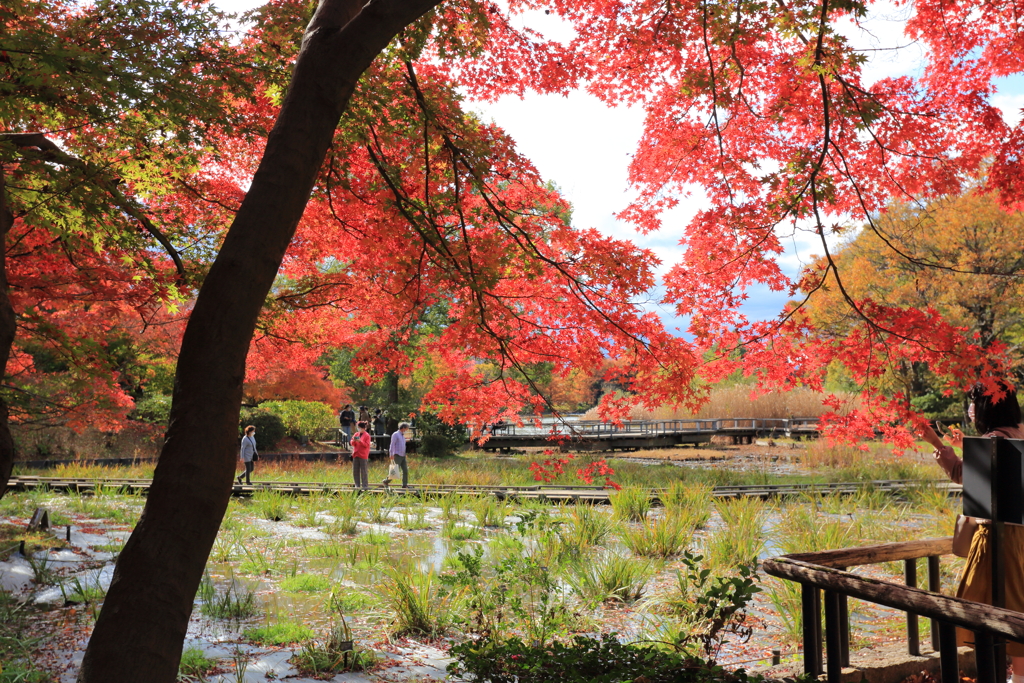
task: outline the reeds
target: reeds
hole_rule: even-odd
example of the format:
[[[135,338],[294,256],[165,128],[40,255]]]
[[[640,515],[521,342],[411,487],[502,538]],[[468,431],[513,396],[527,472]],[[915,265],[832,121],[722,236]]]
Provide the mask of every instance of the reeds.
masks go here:
[[[714,504],[724,526],[714,533],[707,542],[705,555],[712,566],[720,568],[731,568],[756,562],[765,544],[764,526],[770,506],[759,498],[737,498],[733,499],[720,499]]]
[[[292,506],[293,500],[291,496],[277,491],[261,490],[253,494],[250,504],[254,512],[262,518],[272,521],[281,521],[285,519]]]
[[[563,551],[572,554],[579,554],[590,548],[603,544],[615,529],[615,525],[610,515],[592,505],[582,504],[583,505],[562,506],[560,510],[563,523],[557,527],[557,536],[561,543]]]
[[[589,557],[573,562],[565,574],[565,579],[575,593],[585,600],[592,600],[600,602],[612,601],[626,603],[632,603],[642,598],[646,591],[647,585],[660,569],[661,564],[648,560],[641,560],[612,553],[608,553],[601,557]]]
[[[696,529],[705,525],[710,515],[710,510],[713,499],[714,485],[703,482],[690,483],[681,481],[671,483],[660,495],[660,499],[668,514],[683,513],[690,515]]]
[[[620,531],[621,540],[633,554],[646,557],[668,558],[678,556],[686,550],[692,540],[694,528],[693,520],[683,512],[678,513],[667,513],[657,518],[650,518],[638,526],[623,526]]]
[[[420,635],[435,637],[444,633],[458,620],[462,601],[462,591],[450,592],[442,590],[443,586],[436,579],[433,570],[425,572],[413,568],[408,571],[393,569],[386,571],[387,579],[380,584],[382,599],[395,615],[392,624],[392,630],[395,635]]]
[[[381,495],[362,495],[360,505],[365,519],[369,522],[376,524],[385,524],[390,522],[390,516],[395,507],[396,503],[395,498],[390,495],[383,494]]]
[[[299,526],[306,527],[315,527],[320,525],[320,515],[328,509],[331,505],[331,498],[330,494],[323,491],[316,491],[297,499],[298,514],[294,522]]]
[[[702,419],[717,418],[768,418],[817,417],[832,409],[823,404],[824,394],[805,388],[799,388],[786,392],[771,392],[753,395],[754,386],[746,384],[714,387],[709,391],[707,401],[696,414],[687,408],[666,406],[650,410],[634,406],[629,418],[635,420],[664,420],[698,418]],[[841,402],[840,413],[844,414],[857,405],[857,395],[851,392],[835,392]],[[597,409],[593,408],[584,414],[583,419],[590,420],[600,419]]]
[[[433,528],[427,519],[427,510],[421,505],[417,505],[404,508],[399,514],[399,527],[406,530],[423,530]]]
[[[462,518],[462,513],[466,509],[468,502],[467,496],[457,493],[445,493],[436,499],[441,511],[441,518],[444,520],[458,520]]]
[[[443,536],[453,541],[464,541],[477,539],[480,535],[480,531],[479,527],[460,524],[450,521],[443,524],[442,531]]]
[[[471,501],[470,508],[476,519],[477,525],[481,527],[499,527],[504,526],[505,520],[508,510],[508,506],[506,502],[494,496],[483,495],[477,497]]]
[[[201,607],[201,612],[205,615],[212,618],[238,621],[255,615],[257,611],[255,592],[248,586],[231,577],[224,592],[210,591],[206,594],[208,598]],[[212,587],[212,582],[208,584]]]
[[[651,508],[651,497],[649,488],[628,486],[610,493],[609,498],[611,505],[616,517],[621,520],[633,522],[643,522]]]
[[[327,525],[327,532],[332,535],[336,534],[353,535],[358,531],[358,517],[360,513],[358,496],[352,492],[342,492],[337,497],[330,512],[334,519]]]

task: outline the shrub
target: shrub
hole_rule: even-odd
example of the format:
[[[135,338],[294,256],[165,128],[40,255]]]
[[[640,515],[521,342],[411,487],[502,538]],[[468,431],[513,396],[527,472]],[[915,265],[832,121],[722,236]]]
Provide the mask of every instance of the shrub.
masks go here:
[[[315,437],[324,431],[336,425],[336,419],[333,408],[322,403],[305,401],[269,401],[261,404],[260,407],[279,417],[284,425],[287,435],[301,440]]]
[[[422,413],[417,421],[417,426],[419,438],[418,452],[424,456],[435,457],[445,457],[451,455],[469,441],[464,424],[448,424],[432,413]]]
[[[240,417],[239,438],[244,434],[244,428],[249,425],[255,426],[257,430],[256,434],[257,444],[262,444],[259,450],[271,450],[287,435],[287,431],[281,418],[264,408],[246,408],[242,409]]]
[[[132,419],[155,424],[165,428],[168,425],[171,405],[171,396],[160,394],[153,394],[145,396],[135,403],[135,407],[129,416]]]
[[[554,680],[563,683],[618,683],[622,681],[644,681],[648,683],[680,683],[721,682],[746,683],[764,679],[742,671],[728,672],[709,662],[652,646],[621,643],[615,634],[605,633],[598,639],[577,635],[570,643],[553,642],[541,647],[525,644],[518,636],[502,641],[487,637],[477,641],[468,641],[451,647],[451,653],[457,660],[447,667],[450,674],[483,683],[547,683]]]

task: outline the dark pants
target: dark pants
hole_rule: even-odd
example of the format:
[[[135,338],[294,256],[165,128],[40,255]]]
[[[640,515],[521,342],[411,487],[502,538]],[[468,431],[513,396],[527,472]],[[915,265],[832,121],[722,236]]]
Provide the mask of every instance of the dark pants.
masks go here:
[[[354,484],[358,488],[366,489],[369,487],[368,482],[368,459],[360,458],[352,458]]]
[[[246,484],[251,484],[250,474],[254,471],[254,461],[246,461],[243,462],[245,469],[243,474],[237,476],[239,480],[244,476]]]
[[[403,488],[408,487],[408,468],[406,456],[392,455],[394,462],[398,465],[402,472],[402,484]]]

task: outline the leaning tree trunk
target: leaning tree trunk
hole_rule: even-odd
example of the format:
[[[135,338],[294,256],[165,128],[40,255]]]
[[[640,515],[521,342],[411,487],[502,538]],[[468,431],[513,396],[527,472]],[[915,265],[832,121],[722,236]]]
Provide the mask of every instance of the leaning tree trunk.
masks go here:
[[[13,225],[13,215],[6,202],[6,190],[4,170],[0,163],[0,377],[6,377],[6,369],[15,336],[16,320],[13,308],[9,296],[6,269],[6,238]],[[0,498],[6,493],[8,481],[13,470],[14,458],[14,444],[10,429],[8,404],[0,393]]]
[[[236,460],[238,424],[246,357],[256,320],[302,214],[341,115],[360,76],[376,56],[406,26],[434,6],[439,0],[374,0],[361,7],[361,0],[322,0],[304,36],[287,95],[250,188],[199,293],[183,339],[177,367],[169,427],[142,517],[119,557],[111,585],[77,677],[81,683],[172,683],[175,679],[195,593],[229,499]]]

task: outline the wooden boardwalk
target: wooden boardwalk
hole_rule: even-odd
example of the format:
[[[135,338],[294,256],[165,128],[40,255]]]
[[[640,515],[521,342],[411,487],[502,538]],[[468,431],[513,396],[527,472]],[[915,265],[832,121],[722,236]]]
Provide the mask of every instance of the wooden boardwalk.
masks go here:
[[[611,491],[601,486],[565,486],[543,485],[519,486],[481,486],[459,485],[414,486],[404,489],[373,484],[366,494],[388,494],[429,498],[452,494],[472,496],[489,496],[504,500],[534,500],[555,503],[583,503],[608,504]],[[822,495],[850,495],[869,488],[898,496],[910,488],[926,485],[944,488],[952,494],[961,492],[961,487],[944,480],[917,481],[909,480],[880,481],[827,484],[803,484],[715,487],[713,497],[720,498],[756,497],[761,499]],[[152,481],[148,479],[94,479],[55,477],[14,476],[9,479],[9,487],[17,492],[42,488],[88,495],[94,495],[99,491],[146,494]],[[353,485],[309,482],[261,482],[248,486],[233,485],[232,494],[247,496],[259,491],[274,491],[298,495],[334,494],[355,491]],[[652,503],[660,503],[660,496],[666,489],[651,488]]]

